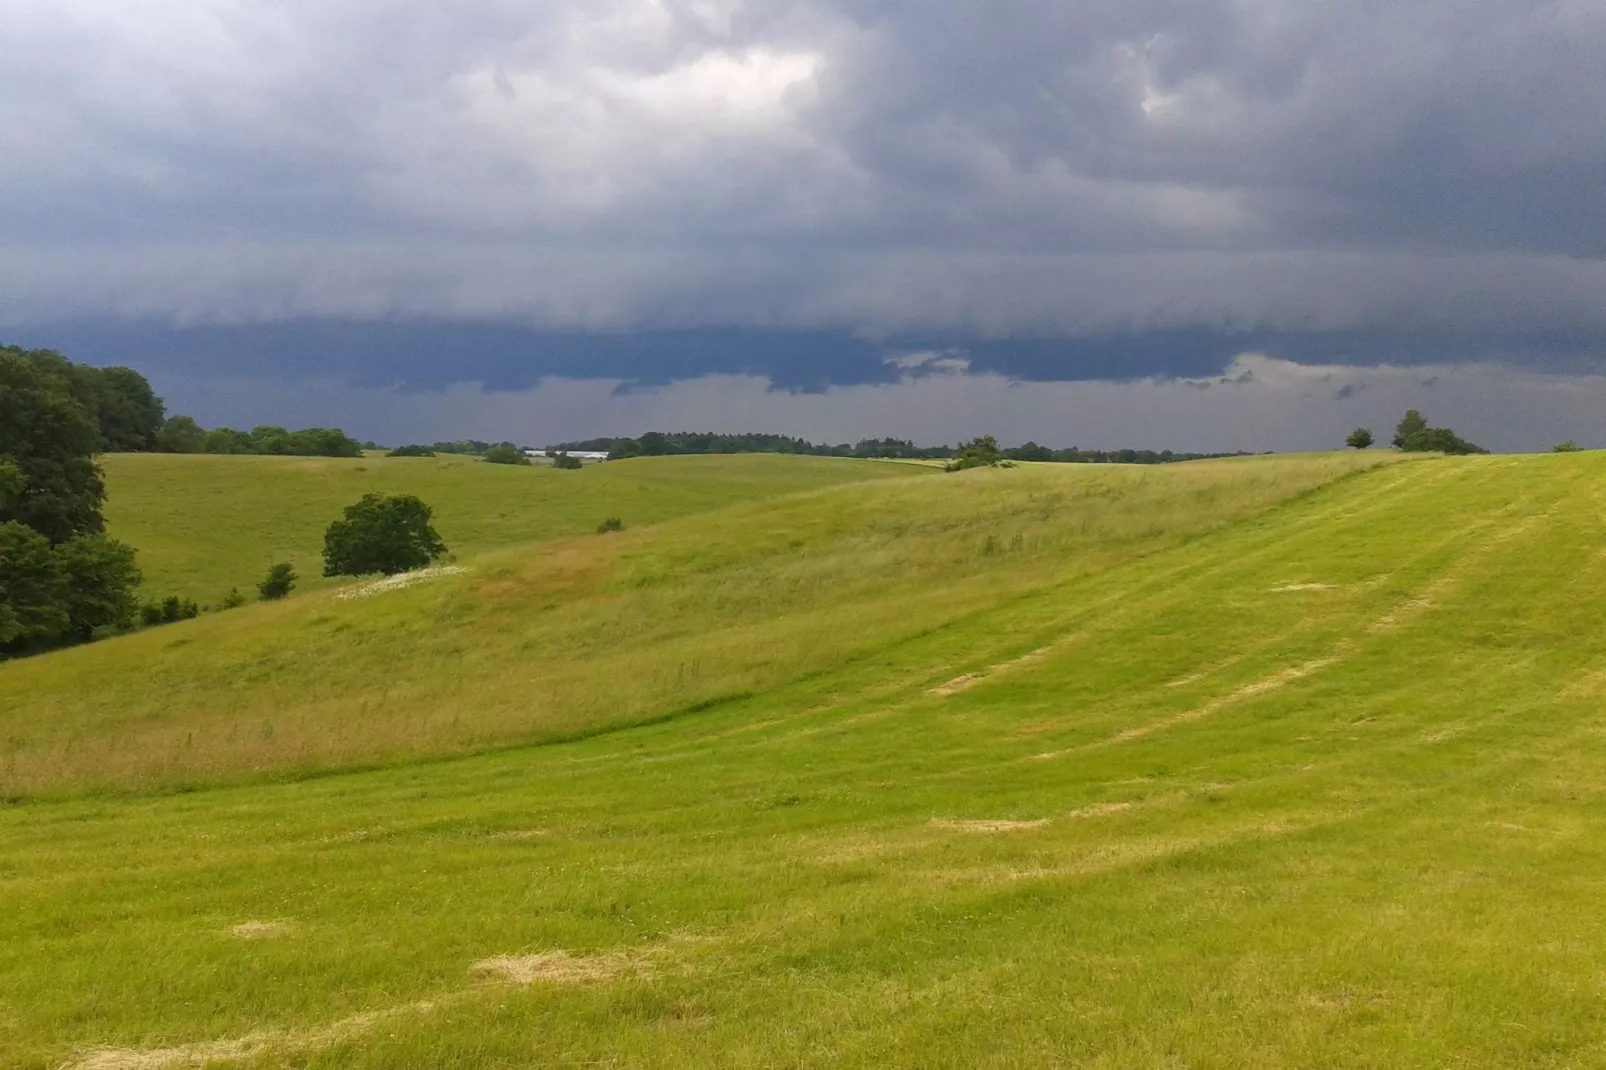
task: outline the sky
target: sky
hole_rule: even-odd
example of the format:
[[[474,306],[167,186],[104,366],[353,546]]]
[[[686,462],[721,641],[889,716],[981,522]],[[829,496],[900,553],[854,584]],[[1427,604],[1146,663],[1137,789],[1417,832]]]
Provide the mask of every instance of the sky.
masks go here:
[[[387,442],[478,436],[534,444],[655,429],[768,430],[835,442],[889,434],[930,443],[981,435],[1088,448],[1301,450],[1334,447],[1358,424],[1386,431],[1408,406],[1494,450],[1540,450],[1563,438],[1606,447],[1606,6],[1593,0],[1382,3],[1375,0],[1010,0],[5,0],[0,18],[0,342],[55,348],[80,361],[139,367],[176,410],[211,424],[328,424]]]

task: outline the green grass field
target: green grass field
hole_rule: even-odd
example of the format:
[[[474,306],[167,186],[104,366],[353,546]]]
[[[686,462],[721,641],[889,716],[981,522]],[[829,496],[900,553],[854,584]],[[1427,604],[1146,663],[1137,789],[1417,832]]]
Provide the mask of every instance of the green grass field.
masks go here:
[[[252,597],[270,565],[287,560],[297,566],[302,591],[331,585],[321,577],[322,532],[346,507],[368,492],[416,494],[435,510],[436,526],[451,551],[459,557],[540,540],[592,532],[606,517],[615,516],[634,527],[743,501],[848,482],[910,475],[908,466],[826,458],[757,455],[644,458],[588,466],[578,471],[485,464],[471,457],[389,458],[375,454],[356,459],[110,453],[102,458],[108,494],[105,510],[110,534],[136,548],[149,598],[176,594],[214,605],[233,587]]]
[[[0,1062],[25,1067],[651,1065],[1241,1067],[1606,1065],[1606,637],[1592,592],[1606,574],[1606,454],[1378,461],[1364,456],[1258,459],[1143,470],[1045,466],[831,488],[629,531],[473,558],[463,574],[354,600],[326,591],[0,667],[6,792],[19,798],[0,817]]]

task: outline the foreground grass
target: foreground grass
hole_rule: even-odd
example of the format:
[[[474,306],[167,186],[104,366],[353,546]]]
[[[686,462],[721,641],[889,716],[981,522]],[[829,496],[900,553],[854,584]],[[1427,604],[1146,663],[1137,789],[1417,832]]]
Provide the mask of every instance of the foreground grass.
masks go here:
[[[263,774],[464,753],[512,743],[568,738],[695,711],[872,658],[890,645],[1238,521],[1384,459],[1339,455],[1195,464],[1156,470],[1111,466],[1041,466],[861,484],[731,508],[618,535],[556,542],[466,561],[464,573],[364,598],[365,586],[227,613],[0,667],[0,708],[15,710],[0,727],[0,796],[109,787],[192,786]]]
[[[615,515],[632,527],[769,496],[864,480],[910,476],[908,466],[828,458],[757,455],[642,458],[567,471],[488,464],[469,457],[393,458],[371,455],[358,459],[142,454],[111,454],[101,458],[109,494],[105,509],[110,534],[136,547],[148,596],[179,594],[215,606],[232,587],[254,597],[254,587],[274,562],[290,561],[299,569],[301,590],[331,586],[320,574],[323,531],[346,507],[368,492],[415,494],[432,506],[442,538],[457,556],[594,531],[602,520]]]
[[[1606,1063],[1601,981],[1606,975],[1606,634],[1590,592],[1606,580],[1601,456],[1427,460],[1365,475],[1137,560],[1025,589],[951,625],[891,641],[856,663],[673,721],[565,744],[309,781],[166,797],[33,803],[0,810],[0,1061],[15,1066],[807,1065],[812,1066],[1582,1066]]]

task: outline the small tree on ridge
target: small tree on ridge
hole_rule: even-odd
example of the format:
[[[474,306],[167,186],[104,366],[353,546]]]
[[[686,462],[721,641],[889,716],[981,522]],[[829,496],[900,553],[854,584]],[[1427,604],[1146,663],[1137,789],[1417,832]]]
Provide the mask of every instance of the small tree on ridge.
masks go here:
[[[1369,428],[1356,428],[1347,438],[1345,443],[1348,447],[1360,450],[1368,449],[1374,443],[1374,437]]]

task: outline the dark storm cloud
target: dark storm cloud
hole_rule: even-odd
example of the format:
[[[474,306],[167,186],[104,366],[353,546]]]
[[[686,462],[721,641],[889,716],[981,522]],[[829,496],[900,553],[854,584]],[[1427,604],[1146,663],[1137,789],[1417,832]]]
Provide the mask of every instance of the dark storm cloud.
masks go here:
[[[361,388],[380,387],[408,392],[437,390],[466,381],[494,391],[523,391],[548,378],[617,380],[616,393],[652,388],[705,375],[744,375],[765,378],[777,391],[817,393],[833,385],[881,384],[958,371],[1022,381],[1126,381],[1179,378],[1202,388],[1244,352],[1259,352],[1297,363],[1365,368],[1386,365],[1404,368],[1472,361],[1515,363],[1558,373],[1598,370],[1606,348],[1589,332],[1531,332],[1526,335],[1391,332],[1170,329],[1051,337],[989,338],[937,331],[866,338],[839,331],[756,330],[731,327],[603,333],[554,332],[499,324],[298,320],[250,325],[191,325],[101,319],[16,328],[7,338],[22,345],[57,348],[91,364],[127,363],[168,379],[216,376],[330,380]],[[1337,389],[1340,401],[1359,388],[1352,385]]]
[[[344,383],[524,387],[545,376],[593,376],[646,387],[711,373],[759,374],[786,391],[907,378],[898,353],[962,351],[972,372],[1025,380],[1212,376],[1249,350],[1296,361],[1375,366],[1492,360],[1558,370],[1597,367],[1606,348],[1606,77],[1606,8],[1591,2],[1287,4],[1270,0],[1016,0],[769,0],[453,0],[150,0],[13,0],[0,9],[0,123],[9,143],[0,175],[0,319],[12,335],[196,374],[336,375]]]

